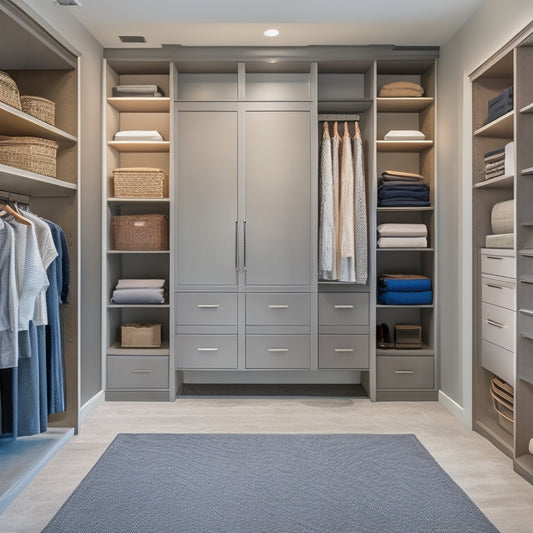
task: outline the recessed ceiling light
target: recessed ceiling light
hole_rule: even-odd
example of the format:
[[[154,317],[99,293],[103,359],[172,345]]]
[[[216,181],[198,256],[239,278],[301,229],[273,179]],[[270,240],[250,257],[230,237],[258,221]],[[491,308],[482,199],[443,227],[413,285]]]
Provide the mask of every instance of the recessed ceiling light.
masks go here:
[[[279,35],[279,31],[276,29],[269,29],[264,32],[264,34],[265,36],[270,37],[275,37]]]
[[[119,36],[119,39],[124,43],[145,43],[147,39],[143,36],[133,35],[122,35],[124,36]]]

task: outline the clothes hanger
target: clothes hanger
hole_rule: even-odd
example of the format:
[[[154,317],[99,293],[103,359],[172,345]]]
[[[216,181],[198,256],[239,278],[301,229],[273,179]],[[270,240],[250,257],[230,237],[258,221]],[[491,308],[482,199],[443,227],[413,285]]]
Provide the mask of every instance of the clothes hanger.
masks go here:
[[[326,120],[323,124],[323,137],[324,139],[328,139],[330,138],[329,131],[329,126],[327,121]]]
[[[26,218],[13,208],[10,204],[5,202],[5,200],[0,200],[0,209],[11,215],[18,222],[24,225],[32,226],[31,221]]]

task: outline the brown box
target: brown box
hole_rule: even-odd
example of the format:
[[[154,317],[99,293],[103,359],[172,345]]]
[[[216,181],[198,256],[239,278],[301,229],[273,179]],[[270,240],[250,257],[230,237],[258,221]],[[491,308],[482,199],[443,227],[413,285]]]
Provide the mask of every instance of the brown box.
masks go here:
[[[422,348],[421,333],[421,325],[405,324],[395,324],[395,348],[400,349],[418,349]]]
[[[157,348],[161,346],[161,323],[125,323],[121,325],[121,347],[140,348]]]
[[[144,215],[121,215],[113,217],[112,226],[114,241],[114,250],[132,250],[136,251],[159,250],[168,250],[169,245],[168,232],[168,216],[160,214],[148,214]]]

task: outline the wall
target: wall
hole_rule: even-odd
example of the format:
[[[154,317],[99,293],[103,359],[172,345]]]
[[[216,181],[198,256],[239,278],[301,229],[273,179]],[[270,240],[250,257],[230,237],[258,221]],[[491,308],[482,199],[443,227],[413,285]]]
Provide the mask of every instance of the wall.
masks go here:
[[[471,179],[471,119],[472,115],[470,73],[509,41],[533,19],[533,2],[529,0],[514,0],[503,3],[499,0],[486,0],[482,6],[452,38],[442,47],[439,61],[438,92],[439,97],[438,112],[439,240],[439,295],[442,308],[440,329],[441,355],[441,398],[462,417],[467,426],[471,424],[472,344],[472,282],[471,204],[472,200]]]
[[[81,241],[80,245],[81,255],[81,339],[81,406],[101,390],[101,375],[100,334],[101,238],[101,124],[102,47],[82,25],[69,12],[70,8],[56,6],[52,1],[32,0],[12,2],[23,9],[64,45],[73,47],[81,53],[80,85],[81,101],[80,115],[81,133],[81,169],[79,194],[81,199]]]

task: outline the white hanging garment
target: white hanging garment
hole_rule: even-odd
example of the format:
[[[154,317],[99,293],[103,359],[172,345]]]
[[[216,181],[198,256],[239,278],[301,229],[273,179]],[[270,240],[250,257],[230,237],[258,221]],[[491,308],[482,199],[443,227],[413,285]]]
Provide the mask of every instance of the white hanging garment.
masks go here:
[[[319,229],[319,279],[328,280],[332,280],[334,274],[335,252],[335,232],[333,186],[333,175],[332,160],[331,141],[328,123],[324,121],[323,128],[323,133],[321,149],[320,174],[320,206]]]
[[[333,210],[335,234],[334,249],[334,257],[333,280],[339,280],[339,270],[341,261],[340,250],[340,219],[339,215],[340,205],[340,163],[339,156],[340,154],[341,138],[338,132],[338,122],[335,122],[333,128],[333,136],[331,140],[332,159],[333,203]]]
[[[340,237],[341,259],[339,280],[345,282],[355,282],[355,248],[354,225],[354,168],[352,154],[352,144],[347,122],[345,122],[342,143],[342,152],[340,172]]]
[[[368,244],[366,195],[364,165],[363,150],[363,144],[360,130],[358,122],[355,122],[355,133],[353,139],[354,173],[354,211],[355,216],[354,220],[355,228],[355,280],[357,284],[366,284],[368,279]]]

